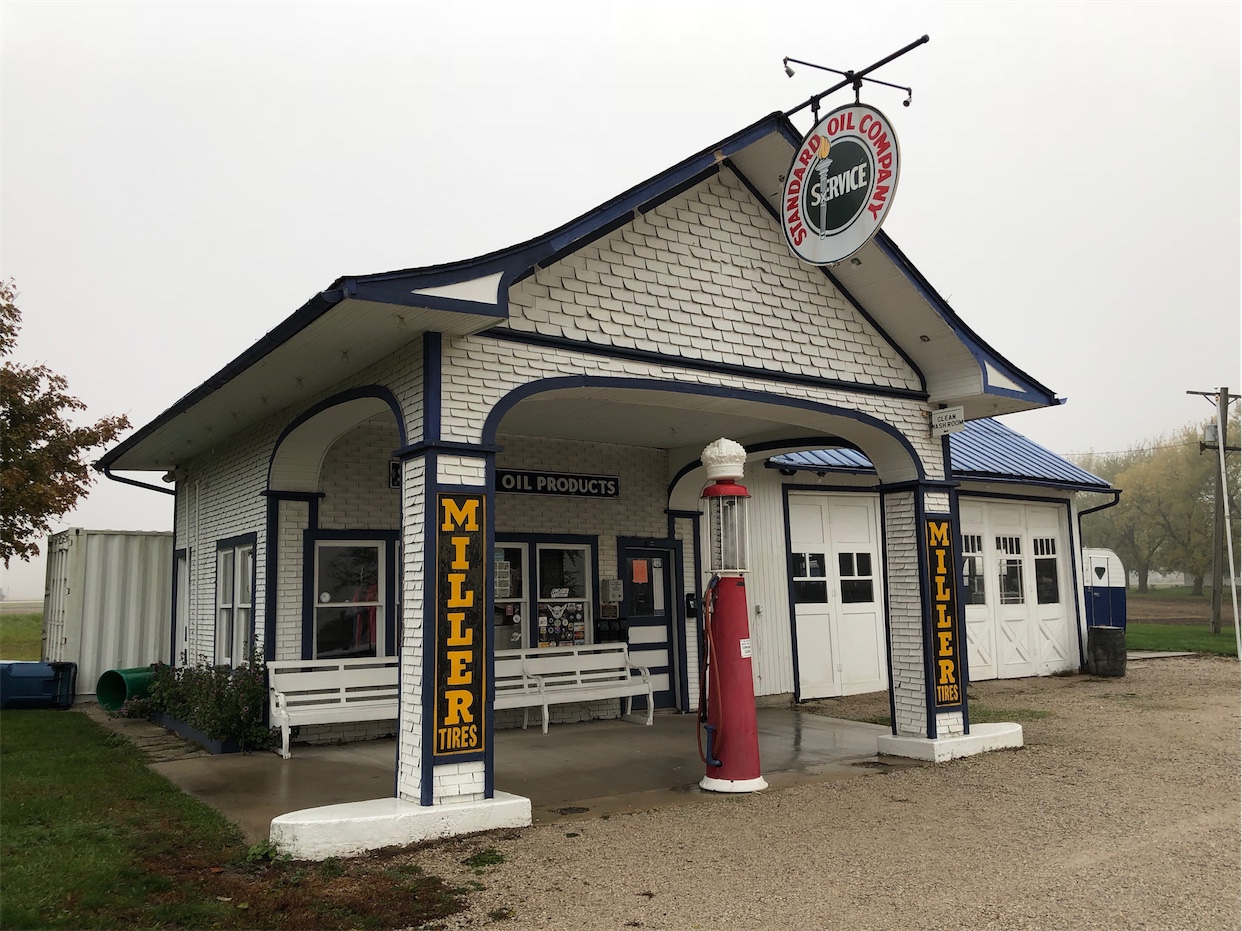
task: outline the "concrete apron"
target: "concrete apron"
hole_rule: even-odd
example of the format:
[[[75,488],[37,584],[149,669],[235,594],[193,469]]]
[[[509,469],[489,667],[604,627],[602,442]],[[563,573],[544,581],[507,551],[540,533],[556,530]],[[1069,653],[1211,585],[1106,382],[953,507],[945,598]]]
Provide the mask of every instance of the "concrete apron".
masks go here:
[[[394,799],[396,744],[392,739],[323,746],[295,744],[287,762],[274,753],[206,755],[152,762],[152,768],[237,823],[250,844],[270,837],[298,858],[316,859],[479,830],[642,810],[686,803],[713,803],[722,797],[697,788],[704,769],[698,755],[694,715],[658,714],[652,727],[620,720],[554,725],[545,736],[537,725],[525,730],[502,730],[495,732],[495,799],[485,803],[424,807]],[[888,728],[800,713],[789,708],[759,708],[758,713],[761,764],[765,778],[774,789],[841,778],[917,763],[877,755],[877,741],[890,733]]]

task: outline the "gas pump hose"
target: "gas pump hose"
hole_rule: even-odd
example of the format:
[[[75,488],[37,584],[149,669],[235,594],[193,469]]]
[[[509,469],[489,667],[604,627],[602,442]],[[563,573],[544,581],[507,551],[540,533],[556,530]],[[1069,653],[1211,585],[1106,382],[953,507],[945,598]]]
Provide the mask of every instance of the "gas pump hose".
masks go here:
[[[699,720],[696,728],[699,756],[704,765],[719,767],[722,762],[714,757],[710,760],[703,746],[703,730],[707,720],[708,690],[713,683],[719,688],[714,670],[714,644],[712,622],[713,609],[715,604],[719,577],[714,575],[709,583],[707,595],[703,606],[704,624],[704,647],[700,670]],[[709,733],[709,752],[713,742],[718,746],[718,740],[712,741]],[[708,725],[709,732],[715,729]]]

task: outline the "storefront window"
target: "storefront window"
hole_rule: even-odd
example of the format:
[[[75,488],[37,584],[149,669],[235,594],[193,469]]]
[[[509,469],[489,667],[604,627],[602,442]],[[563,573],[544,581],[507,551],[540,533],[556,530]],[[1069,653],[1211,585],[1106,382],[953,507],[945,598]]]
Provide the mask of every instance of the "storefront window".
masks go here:
[[[382,544],[376,543],[317,543],[315,566],[314,650],[312,658],[323,659],[378,656],[378,645],[382,640],[384,617]]]
[[[826,553],[792,553],[792,581],[795,604],[827,604],[828,594],[826,571]]]
[[[1055,604],[1060,602],[1055,538],[1034,538],[1033,543],[1033,551],[1035,558],[1035,578],[1038,604]]]
[[[585,546],[573,546],[541,543],[537,548],[537,570],[536,641],[539,647],[586,644],[591,621],[590,549]]]
[[[524,645],[525,628],[529,615],[526,606],[528,551],[526,544],[507,544],[497,543],[494,552],[494,606],[495,646],[496,650],[521,649]]]

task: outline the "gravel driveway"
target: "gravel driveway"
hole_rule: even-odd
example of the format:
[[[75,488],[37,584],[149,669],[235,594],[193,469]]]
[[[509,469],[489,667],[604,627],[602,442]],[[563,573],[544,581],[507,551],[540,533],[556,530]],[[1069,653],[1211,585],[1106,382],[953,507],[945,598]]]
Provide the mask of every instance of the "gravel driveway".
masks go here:
[[[471,909],[446,923],[446,928],[549,929],[830,929],[1223,929],[1239,927],[1239,663],[1232,658],[1184,657],[1130,663],[1126,678],[1061,677],[981,683],[970,687],[974,706],[1021,716],[1027,747],[948,763],[737,797],[718,796],[703,804],[552,824],[443,842],[410,855],[421,867],[454,883],[486,886],[469,894]],[[489,846],[503,854],[504,862],[475,871],[460,861]],[[823,704],[863,714],[875,700],[863,696]]]

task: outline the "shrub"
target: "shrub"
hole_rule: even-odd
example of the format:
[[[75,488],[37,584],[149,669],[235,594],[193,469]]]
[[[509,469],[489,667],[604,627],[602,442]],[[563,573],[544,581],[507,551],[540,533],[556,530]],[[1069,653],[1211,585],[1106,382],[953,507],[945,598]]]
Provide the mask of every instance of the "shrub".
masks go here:
[[[246,661],[234,668],[211,665],[202,660],[193,665],[183,665],[175,669],[165,664],[155,664],[152,684],[146,698],[128,700],[118,713],[128,717],[149,717],[162,712],[219,741],[236,740],[243,750],[268,749],[273,745],[272,733],[264,722],[266,696],[265,665],[256,644],[252,644]]]

